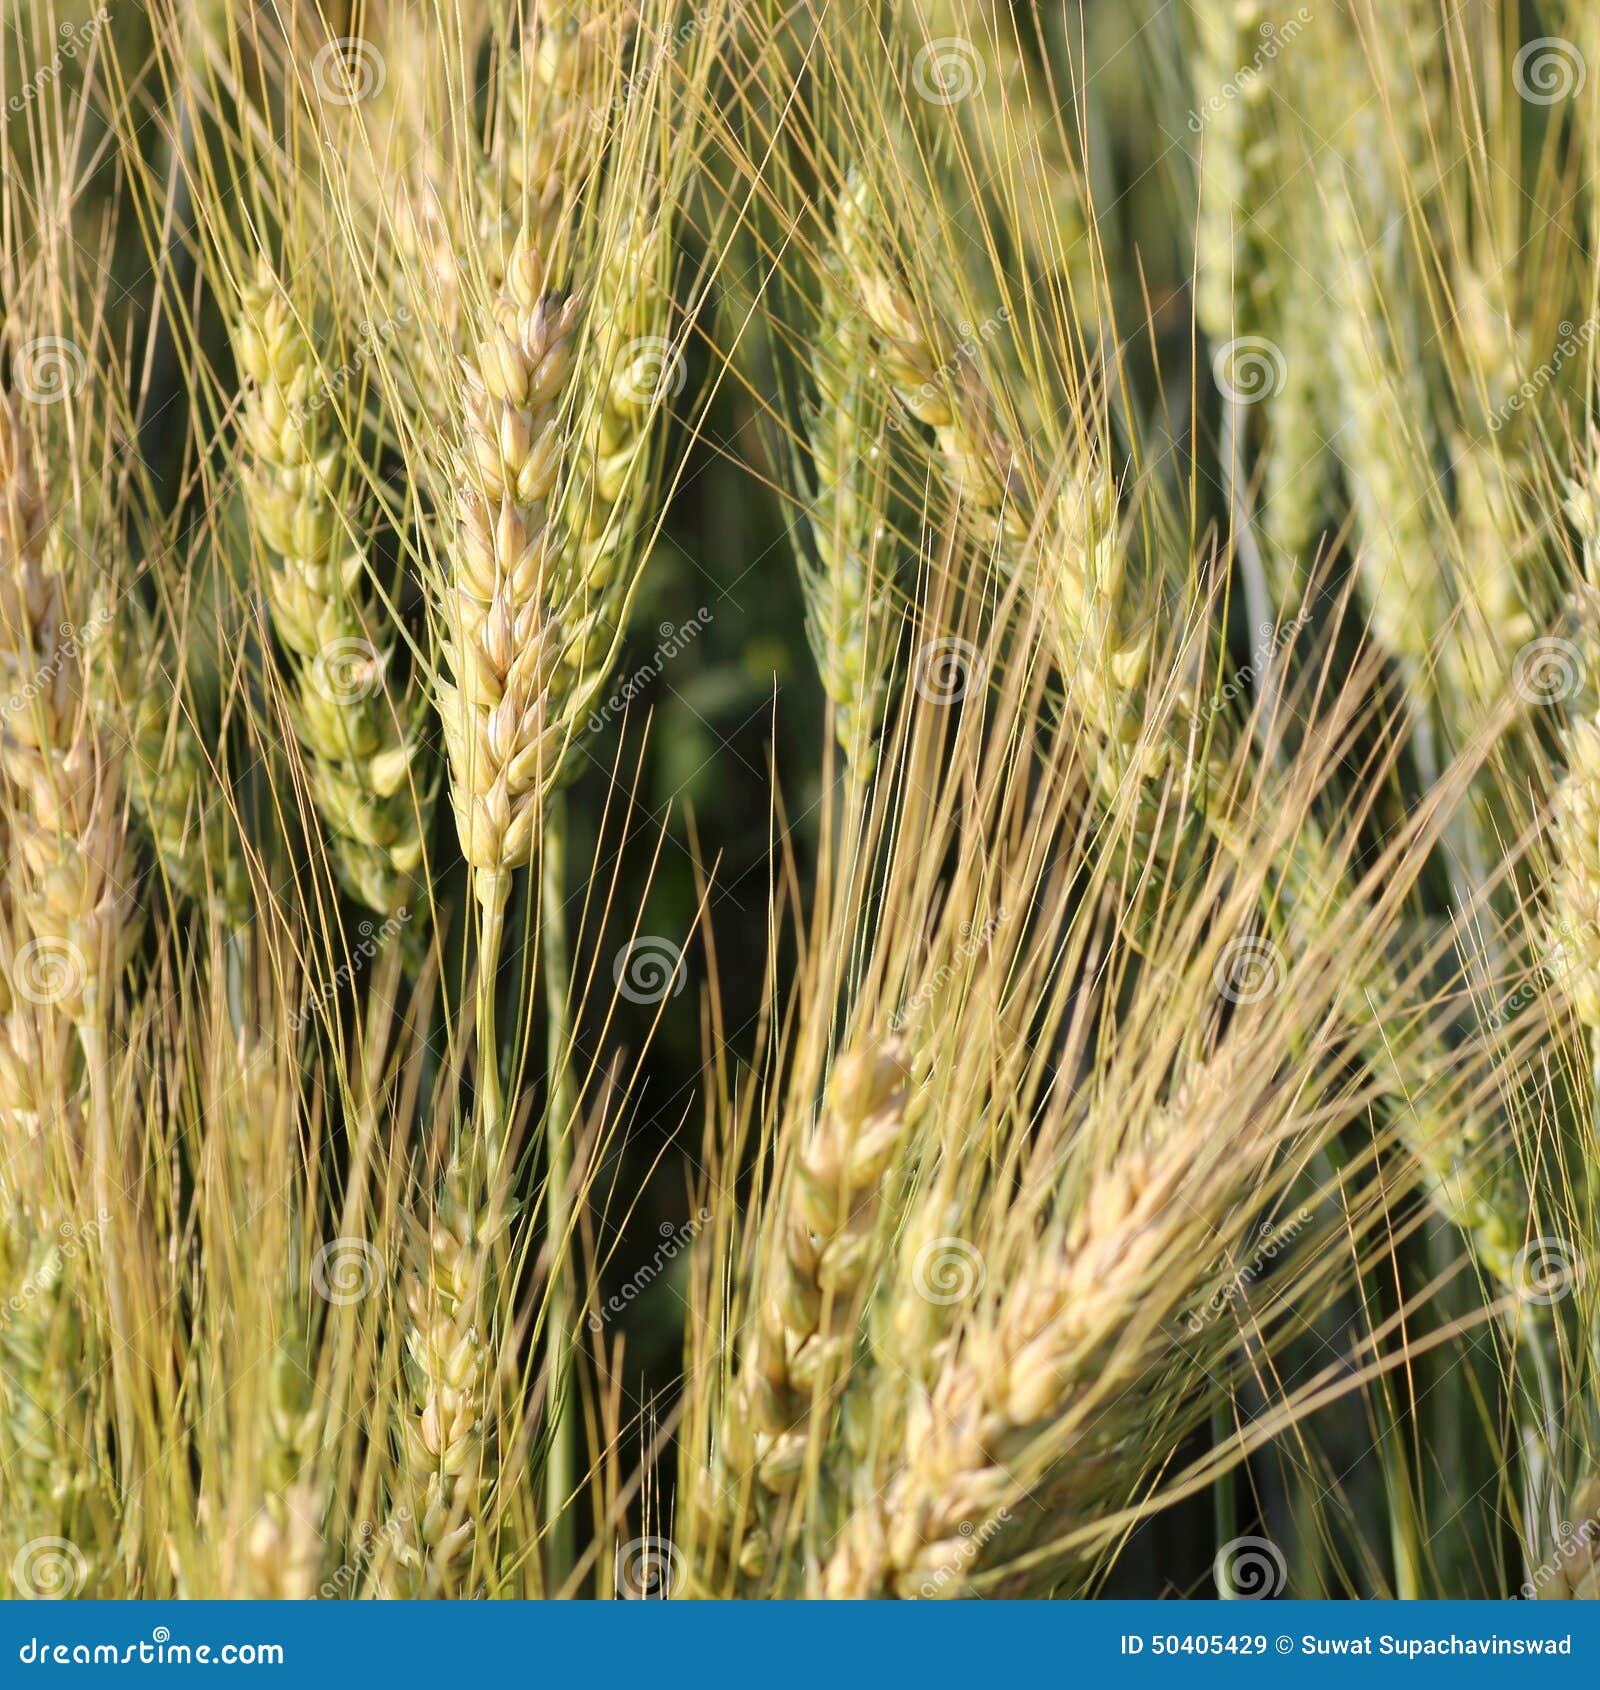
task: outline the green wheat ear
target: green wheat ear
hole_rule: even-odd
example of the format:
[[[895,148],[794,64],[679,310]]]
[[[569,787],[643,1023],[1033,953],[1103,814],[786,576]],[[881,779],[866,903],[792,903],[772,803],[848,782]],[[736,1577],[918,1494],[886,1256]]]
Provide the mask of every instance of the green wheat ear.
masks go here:
[[[252,284],[243,291],[233,329],[235,357],[245,381],[242,421],[243,480],[252,523],[267,555],[266,596],[272,625],[289,659],[289,714],[305,757],[314,803],[329,831],[338,877],[353,898],[385,916],[415,904],[434,778],[422,750],[422,692],[395,699],[388,688],[400,637],[369,581],[363,547],[374,513],[327,394],[320,364],[277,278],[263,262]]]

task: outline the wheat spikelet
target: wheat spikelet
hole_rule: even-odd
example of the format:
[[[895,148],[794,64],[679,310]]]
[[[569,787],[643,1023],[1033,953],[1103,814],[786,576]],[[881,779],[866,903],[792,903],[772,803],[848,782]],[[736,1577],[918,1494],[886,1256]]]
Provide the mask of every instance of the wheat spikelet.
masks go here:
[[[1451,1071],[1451,1056],[1429,1024],[1393,1033],[1373,1006],[1403,1003],[1408,997],[1399,965],[1380,958],[1367,958],[1359,976],[1360,990],[1350,994],[1347,1004],[1354,1018],[1361,1055],[1393,1109],[1396,1133],[1421,1172],[1435,1208],[1473,1243],[1480,1263],[1503,1285],[1516,1287],[1516,1255],[1524,1242],[1529,1202],[1514,1159],[1486,1138],[1489,1125],[1478,1111],[1463,1110],[1439,1081]],[[1276,884],[1282,912],[1292,931],[1313,935],[1329,909],[1348,896],[1317,826],[1308,818],[1296,839],[1278,852]]]
[[[904,1136],[910,1079],[903,1040],[862,1041],[835,1062],[815,1131],[799,1155],[790,1190],[769,1221],[761,1272],[750,1291],[752,1329],[738,1380],[722,1417],[705,1500],[715,1512],[727,1513],[751,1471],[771,1498],[781,1499],[795,1488],[805,1464],[814,1418],[840,1397],[847,1382],[858,1337],[858,1295],[864,1282],[882,1198],[881,1181]],[[771,1554],[770,1530],[781,1524],[766,1505],[767,1525],[746,1527],[740,1542],[741,1572],[761,1577]]]
[[[653,428],[665,391],[682,367],[664,335],[668,295],[659,278],[663,232],[661,221],[640,210],[629,215],[607,245],[593,289],[583,367],[586,390],[592,393],[579,415],[563,481],[562,517],[567,536],[560,567],[561,596],[567,612],[564,659],[577,709],[612,661],[623,614],[639,563],[640,525],[651,481],[652,451],[660,430]]]
[[[831,294],[824,300],[823,319],[812,364],[817,396],[808,413],[808,451],[816,482],[809,527],[817,564],[802,561],[808,635],[827,697],[833,707],[838,744],[863,778],[870,778],[876,762],[876,743],[887,699],[887,583],[880,574],[888,569],[891,543],[885,519],[888,469],[882,458],[888,450],[882,392],[872,373],[865,330],[856,314],[839,306]]]
[[[0,399],[0,473],[8,492],[0,521],[0,548],[8,567],[0,583],[0,663],[18,706],[9,713],[0,759],[13,794],[12,855],[26,863],[28,881],[23,903],[36,943],[65,960],[58,1003],[74,1021],[93,1021],[104,1008],[100,987],[116,979],[137,935],[133,861],[127,843],[120,760],[100,731],[85,666],[100,614],[73,619],[54,531],[42,523],[37,463],[13,399]]]
[[[1556,863],[1550,884],[1552,924],[1549,946],[1551,968],[1562,984],[1581,1025],[1600,1035],[1600,719],[1587,715],[1572,723],[1564,735],[1566,771],[1555,793],[1553,835]]]
[[[310,1600],[315,1594],[324,1550],[318,1526],[321,1515],[320,1491],[310,1474],[321,1419],[302,1346],[285,1340],[272,1356],[260,1405],[260,1442],[257,1454],[263,1494],[261,1505],[236,1539],[229,1540],[222,1582],[230,1594],[264,1600]]]
[[[1170,1155],[1161,1165],[1134,1154],[1103,1174],[1091,1189],[1059,1255],[1031,1263],[987,1315],[959,1336],[927,1392],[915,1395],[900,1443],[899,1469],[881,1495],[854,1510],[821,1573],[820,1590],[829,1597],[962,1595],[970,1591],[992,1533],[1008,1530],[1009,1509],[1028,1493],[1039,1446],[1072,1415],[1077,1396],[1129,1386],[1171,1346],[1170,1334],[1141,1321],[1141,1341],[1131,1348],[1129,1316],[1166,1266],[1164,1212],[1177,1198],[1183,1171]],[[1063,1460],[1049,1465],[1048,1506],[1065,1517],[1088,1507],[1125,1459],[1126,1432],[1115,1414],[1083,1425]]]
[[[349,509],[366,518],[344,443],[319,396],[317,360],[276,277],[264,263],[242,297],[234,329],[235,358],[247,378],[242,432],[249,457],[243,481],[252,517],[273,562],[266,579],[272,624],[295,665],[290,715],[308,757],[312,796],[331,834],[336,868],[350,895],[383,914],[406,907],[423,854],[423,803],[414,787],[419,746],[411,702],[390,700],[382,685],[396,644],[384,610],[365,586],[365,559],[346,522]]]
[[[149,662],[148,654],[161,648],[151,620],[135,603],[122,654],[127,672],[148,676],[130,704],[129,793],[133,808],[143,823],[161,869],[174,892],[193,903],[218,908],[227,927],[238,930],[248,922],[250,908],[249,881],[233,828],[226,789],[219,791],[220,773],[204,753],[198,731],[180,697],[164,695],[165,668]]]
[[[579,302],[545,297],[540,256],[524,246],[512,261],[508,285],[468,373],[466,451],[451,572],[444,590],[444,653],[451,680],[440,683],[438,703],[450,759],[452,802],[463,852],[473,870],[476,895],[486,908],[504,907],[511,873],[529,860],[545,800],[555,784],[566,748],[561,710],[562,635],[553,603],[556,546],[548,503],[558,473],[566,385],[571,373]]]
[[[1199,143],[1200,199],[1195,238],[1195,314],[1206,334],[1217,342],[1260,331],[1270,312],[1271,266],[1264,262],[1267,241],[1259,223],[1273,194],[1276,160],[1270,127],[1273,68],[1260,69],[1262,30],[1271,25],[1261,0],[1201,0],[1187,9],[1194,28],[1193,82],[1196,101],[1207,113]]]
[[[1127,627],[1126,555],[1119,541],[1116,489],[1093,442],[1083,438],[1041,494],[1006,435],[998,407],[973,357],[919,310],[876,234],[875,204],[864,177],[853,171],[838,202],[835,235],[842,266],[873,332],[876,364],[908,413],[933,432],[936,466],[954,497],[977,514],[976,543],[1007,572],[1023,574],[1066,680],[1074,706],[1114,753],[1136,739],[1143,706],[1139,686],[1148,660],[1147,635]],[[1126,758],[1116,754],[1102,765],[1110,778]]]
[[[401,1495],[385,1535],[386,1547],[374,1572],[384,1594],[423,1597],[460,1595],[473,1561],[473,1545],[482,1528],[482,1505],[493,1475],[494,1449],[490,1438],[492,1366],[488,1350],[490,1257],[500,1228],[471,1198],[469,1176],[458,1166],[448,1177],[431,1223],[414,1222],[402,1281],[409,1319],[406,1334],[407,1368],[414,1411],[402,1424],[400,1446]]]
[[[4,1272],[9,1297],[0,1310],[0,1468],[5,1474],[8,1502],[5,1535],[16,1546],[40,1536],[71,1535],[76,1508],[98,1479],[93,1457],[88,1396],[84,1384],[87,1338],[77,1307],[78,1288],[57,1236],[37,1230],[37,1210],[32,1217],[10,1201],[5,1225],[0,1227],[0,1272]]]
[[[835,246],[858,305],[874,333],[875,364],[907,413],[930,431],[935,448],[934,461],[954,497],[969,509],[981,547],[1005,567],[1014,567],[1016,549],[1027,536],[1030,515],[1015,454],[996,417],[993,401],[975,364],[933,314],[916,302],[880,239],[877,203],[870,184],[862,173],[852,169],[839,196],[835,216]]]
[[[1385,647],[1417,674],[1427,664],[1435,631],[1447,621],[1451,597],[1431,515],[1438,493],[1432,465],[1435,441],[1426,385],[1405,336],[1406,292],[1391,233],[1377,246],[1359,215],[1352,174],[1342,163],[1330,172],[1322,199],[1332,268],[1331,357],[1336,374],[1341,423],[1335,442],[1349,475],[1359,534],[1357,562],[1371,625]]]

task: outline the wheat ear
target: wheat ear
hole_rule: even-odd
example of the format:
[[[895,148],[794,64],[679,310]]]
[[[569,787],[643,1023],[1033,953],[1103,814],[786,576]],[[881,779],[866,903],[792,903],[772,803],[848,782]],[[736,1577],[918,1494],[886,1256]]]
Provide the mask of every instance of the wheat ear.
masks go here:
[[[772,1532],[783,1529],[778,1503],[793,1492],[803,1474],[814,1422],[845,1390],[858,1338],[859,1300],[881,1207],[883,1177],[904,1137],[910,1079],[903,1040],[885,1039],[861,1043],[835,1062],[816,1128],[797,1161],[787,1193],[766,1226],[762,1267],[750,1290],[751,1326],[746,1354],[720,1429],[711,1467],[719,1512],[731,1511],[752,1469],[770,1501],[759,1509],[766,1522],[741,1534],[741,1572],[759,1578],[769,1564]]]
[[[407,1311],[406,1354],[412,1410],[403,1421],[400,1445],[402,1501],[384,1534],[387,1548],[375,1574],[380,1589],[387,1595],[433,1597],[463,1594],[493,1467],[494,1451],[489,1432],[492,1373],[487,1342],[491,1313],[487,1302],[492,1250],[500,1229],[472,1197],[473,1181],[460,1165],[450,1171],[431,1223],[413,1220],[402,1282]]]
[[[356,900],[386,915],[407,907],[424,853],[423,829],[428,800],[416,791],[419,738],[413,705],[390,699],[383,685],[397,644],[385,610],[368,586],[358,527],[371,517],[347,448],[319,386],[317,359],[276,277],[264,263],[243,295],[233,332],[236,360],[246,379],[242,431],[247,458],[243,479],[251,516],[271,560],[265,581],[272,624],[293,665],[290,715],[306,756],[314,801],[329,831],[339,878]]]
[[[98,1212],[131,1215],[126,1190],[130,1172],[113,1118],[110,1032],[121,974],[139,931],[134,861],[129,847],[121,755],[99,724],[97,698],[88,671],[102,612],[77,617],[63,578],[64,542],[56,525],[46,521],[37,455],[14,398],[0,395],[0,563],[0,665],[24,705],[9,718],[0,748],[12,826],[10,861],[24,882],[21,900],[38,961],[49,975],[50,997],[75,1029],[88,1074],[90,1191]],[[125,1264],[136,1249],[103,1253],[119,1436],[123,1461],[139,1461],[137,1398],[143,1389],[143,1326],[135,1306],[143,1288]]]
[[[816,396],[807,416],[808,451],[816,488],[808,522],[816,563],[801,560],[808,635],[827,697],[833,706],[836,737],[846,757],[864,779],[872,775],[888,690],[887,583],[883,576],[892,555],[885,510],[888,488],[886,414],[881,386],[872,373],[868,336],[859,316],[830,293],[823,298],[823,315],[812,365]]]

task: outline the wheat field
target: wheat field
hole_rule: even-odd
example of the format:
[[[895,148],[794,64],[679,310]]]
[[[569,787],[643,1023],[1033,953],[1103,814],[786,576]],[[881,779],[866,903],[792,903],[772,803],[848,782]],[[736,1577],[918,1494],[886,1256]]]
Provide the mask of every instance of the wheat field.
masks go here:
[[[1589,0],[701,0],[15,0],[0,26],[0,1558],[5,1596],[313,1598],[1597,1597],[1600,1567],[1600,19]]]

